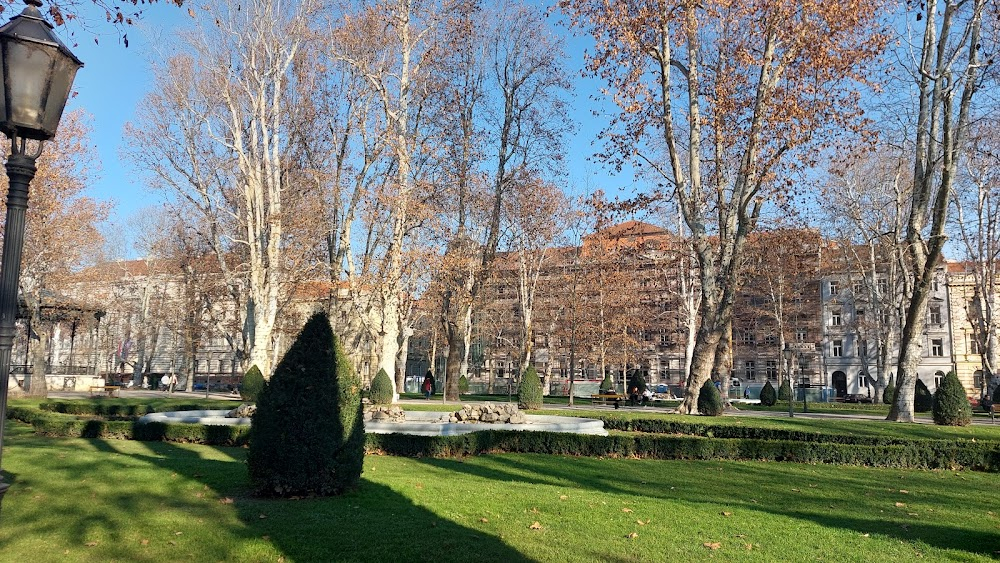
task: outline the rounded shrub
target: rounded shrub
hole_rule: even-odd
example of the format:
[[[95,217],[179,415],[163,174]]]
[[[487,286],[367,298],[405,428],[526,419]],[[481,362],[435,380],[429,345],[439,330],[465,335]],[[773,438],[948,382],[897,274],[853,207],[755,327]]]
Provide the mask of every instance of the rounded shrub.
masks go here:
[[[886,387],[883,392],[882,400],[884,404],[889,404],[890,406],[893,402],[896,389],[891,379],[890,379]]]
[[[393,392],[392,383],[387,373],[384,369],[379,369],[369,388],[369,399],[373,404],[380,405],[388,405],[393,403]]]
[[[459,377],[458,386],[459,394],[469,394],[469,382],[467,376],[463,374]]]
[[[609,374],[605,374],[601,382],[600,387],[600,393],[610,393],[614,391],[614,384]]]
[[[777,400],[784,401],[788,401],[791,395],[791,391],[790,384],[787,378],[779,387],[777,394]]]
[[[543,400],[543,391],[541,383],[537,373],[533,366],[529,366],[522,376],[520,385],[518,389],[518,401],[520,409],[532,410],[541,408]]]
[[[777,393],[770,381],[766,381],[765,385],[761,389],[759,397],[761,406],[773,406],[777,401]]]
[[[243,401],[256,402],[265,385],[265,380],[260,370],[256,365],[252,365],[245,374],[239,388],[240,396]]]
[[[915,386],[914,411],[917,412],[930,412],[933,406],[933,397],[929,390],[922,380],[918,379]]]
[[[247,463],[250,481],[256,493],[263,496],[322,496],[341,493],[357,486],[362,470],[365,439],[361,401],[361,381],[333,333],[326,313],[319,313],[310,318],[275,370],[273,376],[258,398],[257,409],[248,437]]]
[[[952,371],[947,374],[934,394],[932,413],[934,422],[939,425],[958,426],[964,426],[970,424],[972,415],[972,410],[964,389],[956,374]]]
[[[723,413],[724,407],[721,396],[713,381],[709,378],[703,385],[700,391],[697,402],[698,411],[703,415],[710,416],[718,416]]]
[[[632,373],[632,374],[629,380],[627,391],[630,392],[633,388],[637,388],[640,395],[646,390],[647,386],[645,379],[641,373],[637,370]]]

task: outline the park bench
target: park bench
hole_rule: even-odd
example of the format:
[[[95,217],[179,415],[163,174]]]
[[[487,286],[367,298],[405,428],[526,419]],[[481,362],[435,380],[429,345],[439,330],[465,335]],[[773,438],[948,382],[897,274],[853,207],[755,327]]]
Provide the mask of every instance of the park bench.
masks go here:
[[[626,396],[615,393],[598,393],[591,395],[593,404],[597,404],[606,405],[610,402],[617,405],[626,400]]]
[[[89,388],[91,396],[105,394],[109,397],[120,397],[119,393],[121,387],[117,385],[96,385]]]

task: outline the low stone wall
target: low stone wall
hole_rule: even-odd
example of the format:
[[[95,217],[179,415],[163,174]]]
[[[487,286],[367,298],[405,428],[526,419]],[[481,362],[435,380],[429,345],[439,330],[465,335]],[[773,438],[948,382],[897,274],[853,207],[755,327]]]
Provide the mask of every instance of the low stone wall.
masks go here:
[[[405,413],[399,406],[379,405],[364,405],[364,421],[396,423],[400,423],[405,421]]]
[[[477,405],[465,405],[449,417],[449,421],[453,423],[465,422],[470,423],[520,424],[525,424],[527,420],[524,414],[520,412],[516,404],[508,403],[486,403]]]

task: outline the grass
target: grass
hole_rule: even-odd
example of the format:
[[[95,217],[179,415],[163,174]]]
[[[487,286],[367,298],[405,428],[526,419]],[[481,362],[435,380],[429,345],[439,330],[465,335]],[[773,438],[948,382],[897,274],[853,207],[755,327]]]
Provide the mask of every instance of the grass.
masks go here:
[[[9,423],[3,461],[13,483],[2,506],[0,537],[4,561],[467,561],[471,558],[501,561],[665,561],[718,559],[736,561],[855,561],[876,560],[989,561],[1000,547],[1000,507],[996,504],[997,475],[971,472],[881,470],[855,467],[739,462],[698,462],[577,458],[536,455],[494,455],[460,459],[414,459],[368,456],[361,489],[337,499],[263,500],[248,497],[243,450],[183,444],[34,437],[24,425]]]

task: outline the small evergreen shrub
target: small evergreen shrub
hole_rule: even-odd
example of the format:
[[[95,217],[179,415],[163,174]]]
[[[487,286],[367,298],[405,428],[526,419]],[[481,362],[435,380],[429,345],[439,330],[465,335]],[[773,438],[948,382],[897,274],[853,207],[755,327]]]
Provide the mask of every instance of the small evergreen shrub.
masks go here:
[[[240,395],[242,400],[248,402],[256,402],[259,395],[265,386],[266,382],[260,370],[256,365],[252,365],[245,374],[239,388]]]
[[[896,389],[891,379],[884,390],[882,399],[883,403],[891,405],[893,402]]]
[[[522,376],[520,385],[518,389],[518,401],[520,409],[532,410],[541,408],[543,400],[543,392],[541,383],[537,373],[533,366],[529,366]]]
[[[760,399],[760,404],[764,406],[773,406],[777,400],[777,394],[770,381],[767,381],[761,389],[759,397]]]
[[[708,379],[703,385],[700,391],[697,402],[698,411],[703,415],[710,416],[720,416],[723,412],[724,406],[719,391],[715,386],[712,380]]]
[[[309,319],[296,339],[276,368],[270,381],[258,397],[257,410],[248,437],[249,444],[246,457],[251,485],[261,496],[306,496],[339,494],[356,486],[360,479],[364,450],[364,430],[360,395],[362,382],[350,365],[331,328],[329,319],[325,313],[318,313]]]
[[[605,375],[601,382],[600,387],[600,393],[609,393],[614,392],[614,386],[613,382],[608,374]]]
[[[636,370],[633,373],[629,381],[627,391],[630,392],[633,388],[637,388],[640,395],[646,390],[647,384],[640,371]]]
[[[379,369],[370,386],[368,398],[372,403],[378,405],[388,405],[393,403],[393,394],[392,383],[387,373],[384,369]]]
[[[929,390],[922,380],[918,379],[915,387],[914,410],[916,412],[930,412],[933,406],[933,397]]]
[[[459,394],[469,394],[469,382],[467,377],[464,374],[459,378],[458,385]]]
[[[943,379],[941,384],[935,392],[932,410],[933,420],[937,425],[965,426],[971,423],[972,410],[964,389],[955,372],[951,371]]]
[[[1000,385],[998,385],[994,390],[992,396],[992,400],[993,404],[1000,403]]]
[[[791,389],[790,384],[787,378],[786,378],[779,387],[777,394],[777,400],[784,401],[789,401],[791,394]]]

